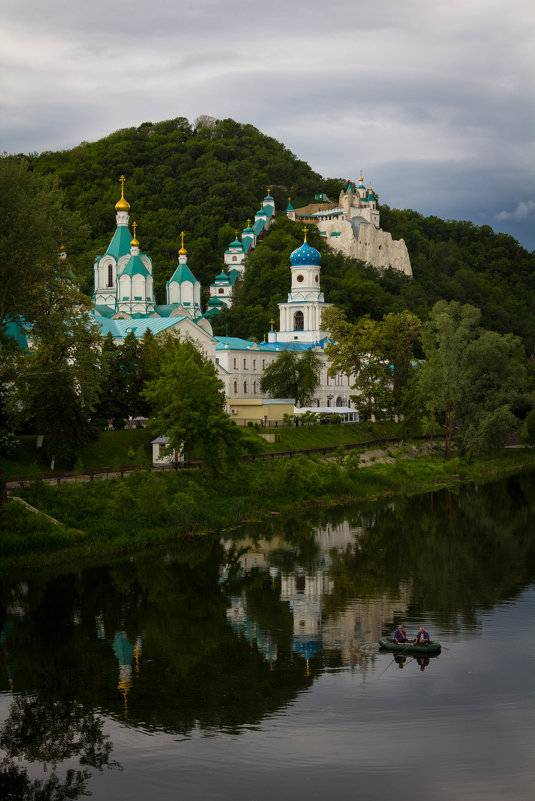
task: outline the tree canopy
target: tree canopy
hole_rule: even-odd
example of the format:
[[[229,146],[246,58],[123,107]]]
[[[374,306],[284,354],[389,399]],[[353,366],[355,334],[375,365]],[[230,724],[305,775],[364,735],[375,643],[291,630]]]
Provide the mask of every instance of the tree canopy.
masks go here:
[[[72,277],[77,265],[72,259],[59,258],[62,245],[68,254],[70,242],[86,235],[88,230],[82,225],[80,216],[66,209],[63,204],[63,194],[52,177],[44,177],[28,169],[28,161],[4,155],[0,157],[0,214],[3,222],[0,231],[0,334],[6,321],[21,317],[28,323],[46,323],[42,300],[44,294],[60,295]]]
[[[372,320],[368,315],[351,324],[342,310],[330,306],[322,315],[322,326],[329,332],[331,339],[324,349],[331,362],[329,370],[331,376],[340,370],[353,378],[353,388],[359,393],[352,398],[360,410],[369,418],[401,413],[406,392],[412,376],[411,363],[420,340],[421,326],[419,319],[408,311],[387,314],[383,321]]]
[[[266,368],[260,382],[261,391],[268,394],[274,398],[293,398],[298,406],[305,406],[310,402],[319,384],[321,367],[321,360],[318,355],[311,350],[306,351],[301,354],[295,351],[286,350],[281,352],[275,361]]]
[[[76,264],[68,255],[68,244],[87,233],[78,215],[63,208],[63,194],[53,180],[30,171],[25,161],[5,156],[0,159],[0,205],[3,221],[0,237],[0,344],[3,350],[0,365],[0,382],[5,388],[0,397],[1,415],[9,424],[27,425],[45,437],[44,447],[50,458],[62,456],[73,462],[78,445],[86,443],[93,435],[91,417],[97,400],[100,383],[100,336],[98,328],[86,313],[85,298],[78,289],[75,276]],[[17,321],[30,340],[31,355],[13,340],[3,336],[9,321]]]
[[[423,345],[426,360],[420,366],[416,387],[421,412],[431,425],[435,420],[443,423],[446,434],[446,460],[450,457],[452,445],[456,442],[461,451],[470,455],[484,449],[502,447],[519,422],[514,411],[524,415],[533,405],[533,385],[530,381],[527,358],[521,340],[510,334],[503,335],[480,328],[481,312],[474,307],[453,302],[439,301],[433,308],[430,319],[423,328]]]
[[[195,455],[202,456],[209,467],[216,473],[221,467],[224,459],[232,460],[241,452],[240,431],[225,411],[224,383],[218,379],[214,365],[200,353],[190,340],[178,341],[170,338],[164,351],[159,376],[145,387],[143,394],[151,409],[150,428],[157,435],[164,435],[168,437],[170,448],[185,452],[188,456]]]

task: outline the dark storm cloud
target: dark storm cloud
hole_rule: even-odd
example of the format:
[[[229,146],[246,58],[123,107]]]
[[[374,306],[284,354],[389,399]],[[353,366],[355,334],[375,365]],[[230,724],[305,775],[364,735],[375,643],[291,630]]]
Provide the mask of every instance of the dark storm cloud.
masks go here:
[[[442,197],[452,197],[448,216],[464,216],[498,226],[527,226],[535,196],[533,184],[533,32],[535,16],[528,0],[509,5],[503,0],[439,0],[431,5],[423,0],[360,2],[340,0],[288,4],[279,0],[260,6],[241,0],[174,1],[96,0],[89,6],[76,0],[45,5],[35,0],[6,0],[3,7],[4,37],[0,63],[1,147],[12,153],[56,149],[99,137],[123,127],[183,115],[192,121],[201,114],[238,119],[278,138],[321,174],[350,177],[362,167],[386,203],[445,215]],[[496,172],[508,178],[496,192]],[[454,176],[454,189],[445,190]]]

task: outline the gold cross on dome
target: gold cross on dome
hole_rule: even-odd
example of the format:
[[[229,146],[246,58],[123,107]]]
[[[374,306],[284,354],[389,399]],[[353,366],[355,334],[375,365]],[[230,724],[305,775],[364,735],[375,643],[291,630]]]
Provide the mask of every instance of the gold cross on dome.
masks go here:
[[[181,237],[181,247],[184,248],[184,240],[185,234],[183,230],[180,235]]]
[[[134,220],[133,225],[133,238],[136,239],[136,234],[137,224]]]
[[[274,329],[275,321],[272,317],[269,322],[271,327],[271,331],[275,330]]]
[[[307,234],[309,229],[308,229],[306,225],[305,226],[302,230],[304,234],[304,241],[306,244],[307,240]]]
[[[125,179],[124,175],[121,175],[119,180],[121,184],[121,188],[122,198],[124,198],[124,184],[126,179]]]

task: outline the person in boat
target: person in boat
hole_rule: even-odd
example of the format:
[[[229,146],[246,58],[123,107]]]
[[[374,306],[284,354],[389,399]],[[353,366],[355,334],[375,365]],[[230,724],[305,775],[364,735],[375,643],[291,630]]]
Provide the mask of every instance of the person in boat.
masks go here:
[[[419,631],[412,643],[416,644],[426,646],[430,643],[430,638],[428,632],[421,625]]]
[[[402,625],[399,625],[394,635],[393,639],[395,644],[400,644],[408,643],[408,639]]]

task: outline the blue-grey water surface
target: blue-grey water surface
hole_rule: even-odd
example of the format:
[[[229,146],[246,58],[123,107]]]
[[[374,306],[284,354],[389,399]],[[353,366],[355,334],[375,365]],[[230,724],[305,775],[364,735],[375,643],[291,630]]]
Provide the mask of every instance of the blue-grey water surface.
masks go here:
[[[2,577],[0,601],[0,798],[76,799],[89,790],[97,800],[264,801],[276,799],[388,799],[523,801],[533,797],[535,763],[535,474],[523,475],[487,485],[384,502],[242,529],[94,565],[22,572]],[[377,640],[401,622],[411,635],[422,623],[444,647],[438,658],[396,660],[377,648]]]

